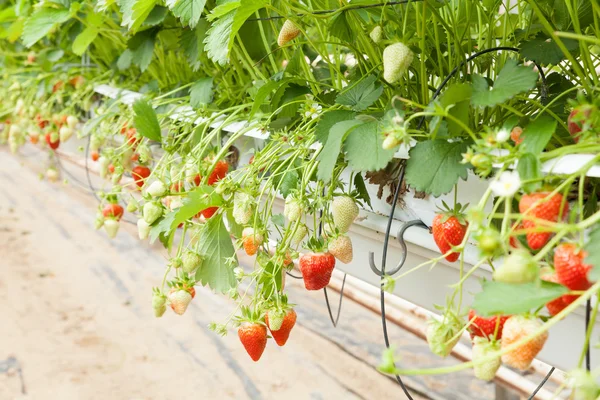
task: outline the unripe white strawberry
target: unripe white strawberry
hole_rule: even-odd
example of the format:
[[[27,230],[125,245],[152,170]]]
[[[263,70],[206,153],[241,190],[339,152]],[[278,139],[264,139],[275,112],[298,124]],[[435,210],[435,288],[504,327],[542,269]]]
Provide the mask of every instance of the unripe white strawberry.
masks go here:
[[[172,211],[183,206],[183,200],[181,196],[171,196],[168,205],[169,210]]]
[[[382,144],[382,148],[386,150],[390,150],[395,148],[400,144],[400,140],[394,135],[392,134],[388,134],[390,135],[386,136]]]
[[[308,228],[304,225],[300,225],[291,239],[291,246],[296,247],[300,245],[305,237],[306,237],[308,233]]]
[[[278,44],[280,47],[286,44],[297,37],[301,32],[292,21],[286,20],[279,34],[278,39]]]
[[[233,217],[236,223],[241,225],[245,225],[250,221],[252,214],[252,198],[248,194],[241,192],[236,192],[234,195],[233,212],[232,210]]]
[[[159,205],[153,202],[147,202],[143,207],[143,219],[150,225],[163,215],[163,208]]]
[[[191,273],[201,266],[202,262],[202,258],[196,253],[191,251],[188,251],[183,254],[182,261],[182,267],[183,271],[187,273]]]
[[[509,256],[505,258],[503,264],[494,271],[493,276],[495,281],[507,283],[526,283],[535,281],[539,274],[539,266],[529,251],[522,249],[515,249]]]
[[[9,130],[9,138],[14,137],[21,135],[22,131],[20,126],[16,124],[11,124]]]
[[[146,192],[149,194],[154,197],[158,197],[162,196],[167,192],[167,188],[165,184],[161,181],[154,181],[146,188]]]
[[[472,360],[474,364],[474,375],[479,379],[487,381],[493,380],[501,364],[501,359],[499,355],[490,360],[482,361],[481,360],[493,353],[500,351],[500,343],[496,341],[490,341],[486,338],[480,337],[475,337],[473,342],[472,353]]]
[[[180,180],[183,175],[184,170],[182,165],[173,164],[170,169],[170,177],[172,182],[176,182]]]
[[[335,227],[342,233],[347,232],[359,213],[359,208],[353,199],[347,196],[341,196],[334,199],[331,206],[331,211]]]
[[[131,197],[126,207],[127,211],[132,213],[138,210],[139,206],[139,204],[135,198]]]
[[[108,174],[108,167],[111,161],[107,158],[102,156],[98,158],[99,172],[100,177],[104,179]]]
[[[75,116],[69,115],[66,120],[66,123],[69,128],[74,129],[78,123],[78,119]]]
[[[460,338],[461,322],[452,314],[447,314],[441,322],[435,319],[429,319],[426,336],[430,349],[433,353],[442,357],[448,356]]]
[[[65,142],[70,139],[73,134],[73,130],[67,126],[62,126],[59,131],[59,137],[61,142]]]
[[[171,292],[168,297],[169,301],[170,301],[170,305],[174,312],[179,315],[183,315],[187,309],[192,299],[191,294],[185,290],[181,289],[177,290]]]
[[[405,74],[413,60],[413,53],[407,46],[399,42],[394,44],[393,44],[386,47],[383,52],[383,66],[384,70],[383,77],[387,82],[392,84],[397,82]]]
[[[141,218],[137,221],[138,235],[140,240],[145,240],[149,235],[151,227],[143,218]]]
[[[146,163],[146,164],[150,162],[152,158],[152,154],[149,147],[144,143],[144,144],[139,145],[137,148],[137,152],[139,155],[139,161],[142,163]]]
[[[288,218],[292,223],[300,219],[302,215],[302,208],[297,199],[291,196],[287,196],[284,208],[284,216]]]
[[[158,318],[160,317],[165,313],[166,309],[166,300],[167,300],[165,295],[157,291],[153,292],[152,305],[156,317]]]
[[[94,226],[96,230],[101,229],[99,228],[103,227],[105,219],[104,218],[101,212],[96,217],[95,221],[94,222]]]
[[[104,228],[109,238],[115,238],[117,234],[120,226],[119,221],[118,221],[114,219],[106,219],[104,222]]]
[[[381,26],[377,25],[372,29],[372,30],[369,35],[373,42],[377,44],[381,42],[382,36],[382,30]]]
[[[14,154],[16,154],[18,150],[19,146],[18,140],[16,136],[10,136],[8,139],[9,148],[11,153]]]
[[[343,263],[347,264],[351,262],[353,258],[353,248],[351,240],[347,235],[340,235],[330,240],[328,247],[328,251],[337,259]]]
[[[280,309],[272,309],[267,312],[268,318],[269,329],[272,331],[278,331],[281,327],[283,324],[285,316],[286,316],[286,312]]]
[[[93,134],[90,140],[90,151],[98,151],[100,147],[103,143],[104,141],[101,137],[94,135]]]
[[[20,98],[16,101],[15,112],[17,115],[21,115],[23,113],[25,104],[23,100]]]
[[[46,171],[46,178],[51,182],[56,182],[59,178],[59,174],[57,170],[53,168],[48,168]]]

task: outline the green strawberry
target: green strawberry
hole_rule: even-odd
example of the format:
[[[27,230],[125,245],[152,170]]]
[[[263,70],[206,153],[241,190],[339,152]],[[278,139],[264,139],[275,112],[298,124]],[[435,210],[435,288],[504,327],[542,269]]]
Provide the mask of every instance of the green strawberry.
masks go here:
[[[373,42],[377,44],[381,42],[382,36],[382,29],[380,25],[376,25],[371,31],[369,35]]]
[[[484,361],[480,361],[491,354],[500,351],[500,342],[496,341],[490,341],[486,338],[480,337],[475,337],[473,342],[472,353],[472,360],[474,364],[474,373],[477,378],[487,381],[493,380],[501,364],[501,357],[499,355],[490,360]]]
[[[137,221],[138,235],[140,239],[141,240],[145,240],[149,235],[151,227],[151,226],[142,218]]]
[[[296,247],[300,245],[305,237],[306,237],[308,233],[308,228],[304,225],[300,225],[297,229],[294,235],[292,236],[291,241],[291,246]]]
[[[503,264],[494,271],[493,276],[493,279],[499,282],[510,283],[525,283],[535,281],[539,275],[539,266],[528,251],[523,249],[515,249],[509,256],[505,258]]]
[[[427,329],[426,336],[430,349],[433,353],[442,357],[445,357],[449,355],[456,344],[460,339],[460,335],[459,333],[462,328],[463,324],[454,312],[448,310],[443,317],[442,320],[432,319],[429,320]]]
[[[288,196],[286,199],[284,209],[284,216],[288,218],[292,223],[300,219],[302,215],[302,208],[300,204],[296,198],[292,196]]]
[[[396,83],[407,71],[413,60],[413,53],[407,46],[399,42],[386,47],[383,52],[383,70],[384,68],[383,76],[386,81],[391,84]]]
[[[201,266],[202,258],[196,253],[191,251],[187,251],[183,254],[182,261],[182,267],[183,271],[187,273],[191,273]]]
[[[342,233],[347,232],[359,213],[359,209],[353,198],[344,195],[335,198],[332,203],[331,207],[331,211],[335,227]]]
[[[156,318],[160,317],[165,313],[166,309],[166,302],[167,298],[158,288],[154,288],[153,292],[152,305]]]
[[[155,202],[147,202],[143,207],[143,217],[146,222],[150,225],[163,215],[163,210],[162,206]]]

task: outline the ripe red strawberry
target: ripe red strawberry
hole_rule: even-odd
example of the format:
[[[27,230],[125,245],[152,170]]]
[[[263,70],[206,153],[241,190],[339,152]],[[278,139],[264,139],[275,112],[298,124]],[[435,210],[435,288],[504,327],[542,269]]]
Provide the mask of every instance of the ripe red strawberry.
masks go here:
[[[201,215],[204,216],[205,219],[209,219],[210,218],[215,214],[218,209],[218,207],[210,207],[201,211],[200,212]]]
[[[562,311],[566,307],[567,307],[569,303],[565,302],[564,299],[565,296],[561,296],[547,303],[546,302],[546,307],[550,315],[554,316]],[[560,283],[558,277],[556,273],[544,275],[541,278],[542,280],[555,283]],[[576,297],[575,295],[571,297]]]
[[[530,339],[526,343],[507,353],[502,356],[502,362],[507,365],[514,368],[525,371],[530,367],[532,361],[542,349],[548,337],[547,331]],[[527,317],[516,315],[509,318],[504,325],[502,341],[501,342],[501,349],[504,350],[515,343],[527,337],[529,337],[543,325],[540,321],[532,317]]]
[[[255,255],[262,244],[264,240],[263,236],[259,233],[254,231],[254,228],[248,227],[243,229],[242,236],[242,240],[244,249],[246,253],[250,256]]]
[[[552,195],[548,192],[537,192],[539,193],[524,194],[519,203],[519,209],[520,213],[525,215],[525,219],[522,224],[526,230],[538,230],[535,232],[529,232],[526,236],[529,247],[534,250],[539,250],[548,242],[552,235],[552,232],[542,232],[543,228],[534,221],[527,219],[527,217],[545,220],[551,222],[557,222],[559,217],[567,215],[569,208],[566,200],[563,205],[563,196],[559,193]]]
[[[283,322],[278,330],[272,330],[269,321],[269,317],[268,312],[265,317],[265,321],[270,331],[272,336],[276,342],[280,346],[284,346],[289,338],[290,333],[296,322],[297,318],[296,312],[292,309],[290,309],[283,318]]]
[[[229,164],[224,160],[219,160],[216,164],[214,169],[210,175],[208,179],[208,183],[209,185],[213,185],[217,182],[224,178],[227,174],[229,168]]]
[[[97,161],[99,159],[100,155],[98,151],[92,151],[90,154],[90,156],[92,160],[93,161]]]
[[[264,325],[257,323],[247,323],[242,324],[238,330],[238,336],[241,342],[253,361],[258,361],[261,357],[266,347],[267,341],[267,329]]]
[[[513,248],[517,249],[517,248],[521,247],[519,240],[517,235],[511,235],[509,239],[509,245]],[[512,228],[513,231],[518,230],[522,230],[523,228],[522,224],[518,223],[520,224],[514,224]]]
[[[595,106],[588,104],[583,104],[574,108],[571,112],[568,117],[568,130],[576,144],[580,140],[579,135],[582,131],[587,122],[586,129],[591,127],[587,121],[590,116],[591,112],[595,110]]]
[[[510,315],[503,315],[487,317],[481,317],[476,314],[475,310],[471,309],[468,314],[468,318],[471,323],[468,329],[472,338],[477,337],[483,337],[491,339],[498,339],[502,338],[503,327],[505,323],[510,317]],[[494,337],[495,330],[497,325],[497,335]]]
[[[278,36],[278,45],[281,47],[297,37],[301,32],[292,21],[286,20],[283,25]]]
[[[47,143],[51,149],[55,150],[59,147],[60,143],[59,135],[57,133],[53,132],[47,132],[45,135],[45,139]]]
[[[105,205],[102,212],[104,217],[107,218],[114,218],[112,219],[120,220],[124,212],[123,207],[118,204],[117,204],[110,203]]]
[[[447,253],[452,249],[452,246],[457,246],[461,244],[465,236],[468,224],[464,219],[464,215],[453,212],[446,212],[437,214],[433,221],[432,230],[434,240],[443,255]],[[461,253],[453,252],[445,256],[447,261],[452,262],[456,261]]]
[[[522,127],[516,126],[511,130],[510,136],[514,143],[517,145],[521,144],[523,141],[524,140],[520,137],[523,131]]]
[[[132,176],[137,186],[141,188],[144,184],[145,181],[149,176],[151,172],[149,168],[140,164],[132,169]]]
[[[115,168],[114,164],[110,163],[112,164],[109,164],[107,168],[109,173],[112,174],[114,173],[115,169]]]
[[[321,252],[317,253],[311,252],[301,255],[299,262],[299,266],[307,290],[319,290],[327,286],[330,280],[333,270],[335,267],[335,258],[330,252]]]
[[[573,243],[562,243],[555,249],[554,258],[554,264],[558,281],[571,290],[587,290],[592,285],[588,279],[588,274],[592,267],[590,264],[584,264],[584,260],[588,254],[583,250],[579,249],[577,245]],[[578,295],[564,295],[562,298],[565,306],[570,304],[577,299]]]

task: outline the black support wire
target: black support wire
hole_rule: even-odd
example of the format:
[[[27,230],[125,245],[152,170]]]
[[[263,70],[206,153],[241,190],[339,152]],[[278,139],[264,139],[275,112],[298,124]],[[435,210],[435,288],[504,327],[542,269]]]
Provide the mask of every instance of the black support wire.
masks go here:
[[[344,295],[344,291],[347,273],[344,273],[342,284],[340,291],[339,297],[338,308],[335,319],[333,316],[328,296],[327,287],[324,288],[324,293],[325,299],[329,313],[330,319],[334,327],[338,327],[337,326],[339,319],[342,306],[342,303]]]

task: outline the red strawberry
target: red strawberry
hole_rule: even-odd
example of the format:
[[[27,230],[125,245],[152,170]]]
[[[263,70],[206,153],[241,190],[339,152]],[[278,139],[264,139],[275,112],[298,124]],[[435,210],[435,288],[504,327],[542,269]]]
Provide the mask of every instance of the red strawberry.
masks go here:
[[[472,338],[478,336],[492,339],[496,330],[497,325],[497,333],[495,339],[500,339],[502,336],[502,332],[504,324],[511,315],[506,315],[486,317],[478,316],[475,311],[471,309],[468,314],[468,318],[471,323],[468,329]]]
[[[92,160],[92,161],[96,161],[98,160],[100,156],[98,151],[92,151],[90,154],[90,156]]]
[[[210,175],[208,179],[208,185],[212,185],[224,178],[227,174],[229,168],[229,164],[224,160],[219,160],[216,164],[215,168],[214,169]]]
[[[591,113],[595,108],[595,106],[588,104],[583,104],[578,106],[572,110],[568,117],[568,130],[576,144],[580,140],[579,135],[582,131]],[[587,126],[586,129],[591,127]]]
[[[151,172],[149,168],[140,164],[132,169],[132,176],[137,186],[141,188],[144,184],[145,181],[149,176]]]
[[[330,252],[322,252],[316,253],[313,252],[304,254],[300,257],[299,266],[307,290],[319,290],[327,286],[330,280],[335,264],[335,258]]]
[[[290,309],[283,318],[283,322],[278,330],[272,330],[269,324],[269,317],[267,312],[265,317],[265,321],[270,331],[272,336],[276,342],[280,346],[284,346],[289,338],[290,333],[296,322],[297,318],[296,312],[292,309]]]
[[[523,142],[523,139],[521,137],[523,130],[521,127],[517,126],[515,126],[511,131],[510,136],[511,138],[515,144],[516,145],[518,145]]]
[[[462,215],[451,212],[446,212],[436,215],[433,221],[432,230],[434,240],[443,255],[447,253],[452,249],[452,246],[457,246],[461,244],[465,236],[468,225],[464,220]],[[452,262],[456,261],[461,253],[453,252],[445,256],[447,261]]]
[[[206,219],[208,219],[210,218],[215,214],[218,209],[218,207],[210,207],[208,208],[203,210],[199,213]]]
[[[113,218],[117,220],[120,220],[124,212],[123,207],[118,204],[116,204],[110,203],[105,205],[102,212],[104,217],[107,218]]]
[[[558,281],[571,290],[588,290],[591,284],[587,276],[592,267],[590,264],[584,264],[584,260],[587,255],[585,251],[580,249],[573,243],[562,243],[555,249],[554,258],[554,264]],[[579,296],[575,295],[564,295],[562,298],[565,306],[572,303]]]
[[[566,307],[567,307],[569,303],[565,302],[563,298],[567,296],[561,296],[545,304],[548,310],[550,315],[554,316],[560,312]],[[555,283],[560,283],[558,277],[556,273],[545,275],[541,277],[542,280]],[[576,297],[575,295],[571,297]]]
[[[509,245],[513,248],[517,249],[521,246],[518,237],[520,237],[520,235],[511,235],[509,239]],[[522,224],[518,223],[520,224],[514,224],[512,228],[513,231],[518,230],[522,230],[523,228]]]
[[[551,222],[557,222],[559,217],[567,214],[569,209],[568,205],[565,201],[563,206],[563,196],[558,193],[552,195],[548,192],[537,192],[539,193],[524,194],[519,203],[519,209],[520,213],[525,214],[525,219],[522,224],[526,230],[538,230],[534,232],[527,233],[526,237],[529,247],[534,250],[539,250],[547,243],[553,233],[540,231],[541,227],[534,221],[527,219],[527,217],[545,220]]]
[[[243,323],[238,330],[238,336],[241,342],[253,361],[258,361],[261,357],[266,347],[267,341],[267,329],[264,325],[257,323]]]
[[[55,150],[59,147],[60,143],[60,140],[58,134],[53,132],[49,132],[45,134],[45,139],[47,143],[51,149]]]

